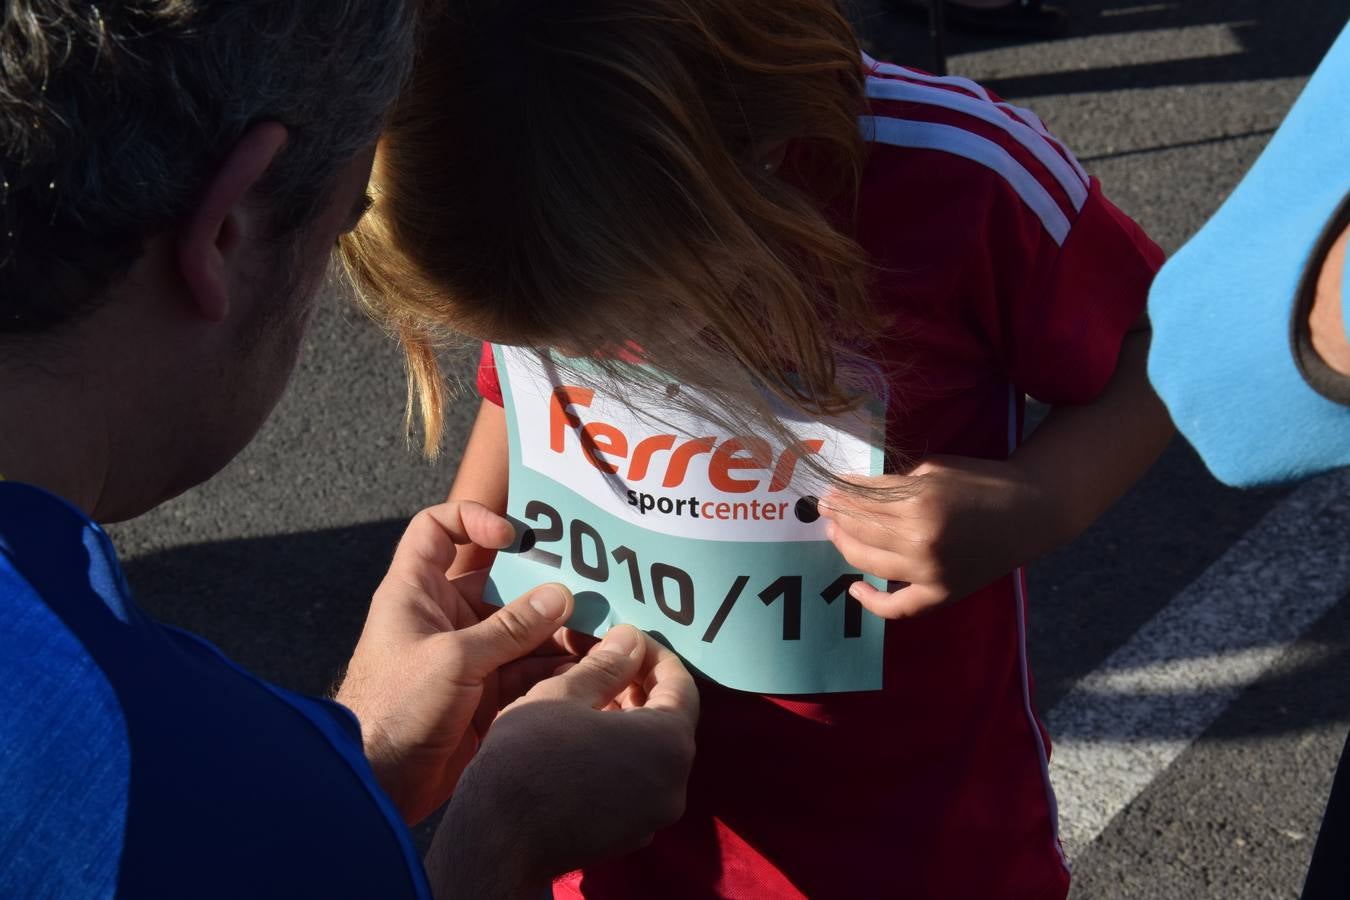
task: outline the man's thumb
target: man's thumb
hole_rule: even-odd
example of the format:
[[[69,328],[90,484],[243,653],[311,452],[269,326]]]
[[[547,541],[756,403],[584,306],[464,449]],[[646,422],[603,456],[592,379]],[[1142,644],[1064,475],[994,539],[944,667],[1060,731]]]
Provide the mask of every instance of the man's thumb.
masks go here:
[[[645,656],[647,638],[637,629],[630,625],[616,625],[607,632],[603,640],[592,648],[586,657],[563,673],[540,683],[527,695],[528,699],[564,699],[585,703],[597,709],[603,708],[616,699],[638,676]]]
[[[465,673],[471,677],[482,678],[504,665],[531,653],[552,636],[572,614],[574,602],[571,592],[561,584],[545,584],[496,611],[480,623],[449,635],[457,643]]]

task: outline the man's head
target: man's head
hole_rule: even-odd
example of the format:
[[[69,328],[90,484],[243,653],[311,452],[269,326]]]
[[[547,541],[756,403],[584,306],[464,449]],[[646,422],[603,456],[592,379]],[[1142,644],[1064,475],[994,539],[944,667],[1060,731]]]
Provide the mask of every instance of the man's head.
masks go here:
[[[373,142],[412,59],[412,0],[13,0],[0,15],[0,352],[7,382],[33,374],[104,381],[140,395],[132,415],[145,437],[122,445],[157,455],[162,477],[140,497],[125,496],[103,513],[109,518],[127,515],[212,474],[248,441],[277,398],[295,359],[311,303],[335,239],[359,215]]]

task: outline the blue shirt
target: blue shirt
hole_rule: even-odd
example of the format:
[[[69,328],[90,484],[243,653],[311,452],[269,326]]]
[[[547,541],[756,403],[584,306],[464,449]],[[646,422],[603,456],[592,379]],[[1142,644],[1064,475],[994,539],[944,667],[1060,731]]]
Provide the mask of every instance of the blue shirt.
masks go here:
[[[244,672],[203,639],[151,620],[135,606],[110,542],[102,529],[63,501],[28,485],[0,482],[0,852],[0,897],[380,897],[428,897],[430,892],[409,835],[362,754],[358,723],[336,703],[294,695]]]

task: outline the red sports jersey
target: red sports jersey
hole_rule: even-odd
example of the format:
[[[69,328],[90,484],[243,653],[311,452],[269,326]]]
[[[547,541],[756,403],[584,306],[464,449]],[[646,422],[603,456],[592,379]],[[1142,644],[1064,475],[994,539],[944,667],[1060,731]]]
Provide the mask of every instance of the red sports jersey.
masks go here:
[[[788,698],[747,694],[702,682],[703,711],[686,816],[643,851],[561,878],[554,889],[559,897],[690,898],[1061,898],[1070,880],[1058,839],[1055,801],[1047,772],[1050,741],[1036,715],[1026,653],[1026,600],[1020,571],[920,619],[886,623],[883,691]],[[888,441],[913,461],[934,453],[1005,459],[1020,438],[1024,392],[1050,404],[1084,404],[1096,399],[1114,372],[1123,336],[1140,315],[1162,252],[1101,191],[1033,113],[1010,105],[967,79],[929,75],[867,59],[869,111],[861,123],[871,147],[858,205],[857,238],[878,268],[877,300],[897,326],[877,344],[884,360],[900,361],[888,408]],[[478,381],[483,397],[502,403],[491,356],[485,351]]]

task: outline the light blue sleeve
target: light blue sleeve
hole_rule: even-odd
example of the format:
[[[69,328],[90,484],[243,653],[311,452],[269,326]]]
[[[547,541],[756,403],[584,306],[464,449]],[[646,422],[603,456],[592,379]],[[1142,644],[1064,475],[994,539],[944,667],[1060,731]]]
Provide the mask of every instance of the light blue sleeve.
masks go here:
[[[1312,251],[1350,192],[1350,31],[1346,29],[1337,40],[1256,163],[1213,218],[1162,268],[1151,289],[1149,309],[1153,332],[1148,374],[1177,426],[1220,480],[1239,487],[1296,480],[1350,464],[1350,409],[1317,393],[1299,371],[1291,339],[1296,297],[1306,273],[1320,270]]]

